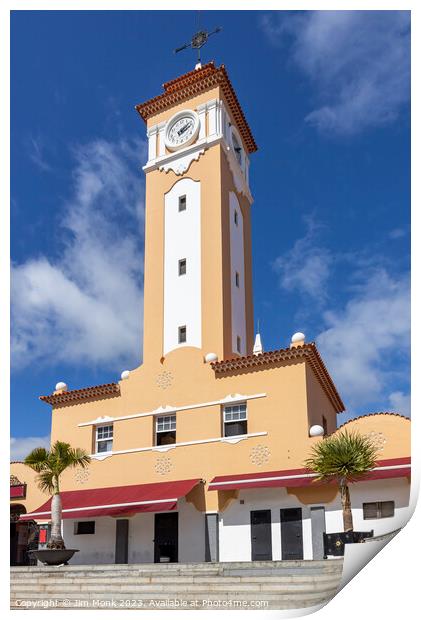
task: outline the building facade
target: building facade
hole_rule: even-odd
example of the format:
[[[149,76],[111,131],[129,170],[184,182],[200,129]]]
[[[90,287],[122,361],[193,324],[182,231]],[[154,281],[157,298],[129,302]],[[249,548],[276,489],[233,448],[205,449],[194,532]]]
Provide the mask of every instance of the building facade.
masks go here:
[[[336,487],[314,483],[314,477],[302,467],[314,443],[337,431],[337,416],[345,407],[314,343],[306,343],[304,334],[295,334],[286,348],[264,353],[254,331],[251,256],[251,192],[249,182],[250,157],[257,147],[225,68],[210,63],[165,84],[163,93],[135,107],[147,127],[148,159],[144,167],[146,178],[144,317],[143,364],[123,374],[120,382],[72,390],[60,382],[52,394],[40,398],[52,406],[51,441],[61,440],[86,450],[93,457],[88,470],[67,471],[62,477],[63,529],[66,547],[80,549],[71,563],[182,562],[323,558],[323,532],[342,531],[342,512]],[[364,480],[350,487],[356,529],[382,534],[403,526],[408,517],[410,462],[410,420],[396,414],[382,413],[354,419],[346,425],[377,440],[380,456],[376,469]],[[25,506],[25,517],[45,526],[51,517],[48,497]]]

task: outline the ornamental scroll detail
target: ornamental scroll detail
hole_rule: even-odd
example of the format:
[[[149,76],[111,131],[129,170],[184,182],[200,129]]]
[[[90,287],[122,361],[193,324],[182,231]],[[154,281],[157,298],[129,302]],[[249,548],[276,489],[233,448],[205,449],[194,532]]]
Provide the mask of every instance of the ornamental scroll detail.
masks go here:
[[[167,371],[163,371],[163,372],[157,375],[156,382],[159,388],[164,389],[170,388],[173,383],[173,376],[171,372]]]
[[[262,465],[268,462],[271,454],[267,445],[259,444],[253,448],[250,453],[250,459],[252,463],[258,466]]]
[[[170,473],[171,469],[173,468],[173,464],[169,456],[162,456],[162,457],[158,457],[155,464],[155,472],[161,475],[165,475]]]
[[[83,484],[87,482],[89,478],[90,474],[90,472],[88,468],[77,468],[75,472],[75,481],[79,484]]]

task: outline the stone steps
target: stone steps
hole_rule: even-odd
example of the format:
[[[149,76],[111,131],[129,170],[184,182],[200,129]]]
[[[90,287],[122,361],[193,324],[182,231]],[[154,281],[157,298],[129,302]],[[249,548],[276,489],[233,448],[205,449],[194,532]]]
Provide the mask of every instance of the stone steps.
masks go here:
[[[98,609],[102,608],[159,609],[179,608],[188,609],[228,609],[242,608],[279,609],[304,608],[325,602],[334,596],[340,583],[342,571],[342,560],[323,561],[261,562],[241,562],[206,564],[184,564],[100,565],[96,566],[88,565],[53,567],[11,567],[11,607],[15,609],[30,608],[83,608]]]

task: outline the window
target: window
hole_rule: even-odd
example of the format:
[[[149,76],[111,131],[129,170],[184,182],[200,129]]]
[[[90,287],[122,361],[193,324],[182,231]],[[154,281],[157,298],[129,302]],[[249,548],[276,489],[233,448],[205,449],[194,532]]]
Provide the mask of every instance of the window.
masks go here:
[[[156,446],[176,443],[176,415],[170,415],[168,416],[160,416],[156,418]]]
[[[88,521],[84,522],[75,522],[74,525],[74,534],[76,535],[91,534],[95,534],[95,521]]]
[[[376,519],[392,517],[394,516],[394,511],[395,505],[394,501],[382,501],[378,502],[363,503],[363,519]]]
[[[178,210],[179,212],[187,210],[186,209],[186,195],[182,195],[184,196],[180,196],[178,200]]]
[[[179,276],[187,274],[186,273],[186,259],[180,259],[178,263],[178,272]]]
[[[238,272],[236,272],[235,275],[235,281],[236,287],[238,287],[239,289],[240,283],[240,277]]]
[[[224,437],[247,434],[247,406],[245,402],[237,405],[225,406],[223,411],[224,433]]]
[[[329,434],[328,433],[327,421],[325,417],[326,416],[322,416],[322,426],[324,430],[324,436]]]
[[[241,340],[240,336],[237,336],[237,352],[240,353],[241,353]]]
[[[105,425],[96,427],[96,453],[108,452],[112,451],[113,441],[113,425]]]
[[[238,225],[238,214],[237,210],[234,210],[234,222],[237,227]]]
[[[178,329],[178,342],[179,344],[184,343],[186,343],[187,339],[187,331],[186,326],[180,326]]]
[[[232,138],[233,146],[237,160],[240,166],[242,165],[242,148],[235,134],[233,134]]]

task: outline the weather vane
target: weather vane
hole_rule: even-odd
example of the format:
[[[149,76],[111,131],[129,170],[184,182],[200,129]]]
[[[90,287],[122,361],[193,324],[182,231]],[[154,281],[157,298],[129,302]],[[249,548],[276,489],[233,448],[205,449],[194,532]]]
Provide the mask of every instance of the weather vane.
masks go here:
[[[195,34],[193,36],[191,41],[178,48],[173,51],[176,53],[188,48],[197,49],[198,59],[198,64],[201,65],[201,54],[200,50],[207,42],[210,36],[217,33],[223,29],[220,27],[218,27],[213,30],[214,31],[208,32],[204,30],[200,30]]]

